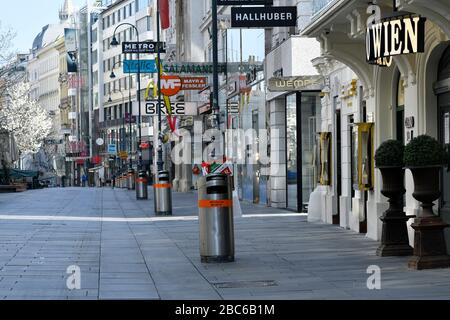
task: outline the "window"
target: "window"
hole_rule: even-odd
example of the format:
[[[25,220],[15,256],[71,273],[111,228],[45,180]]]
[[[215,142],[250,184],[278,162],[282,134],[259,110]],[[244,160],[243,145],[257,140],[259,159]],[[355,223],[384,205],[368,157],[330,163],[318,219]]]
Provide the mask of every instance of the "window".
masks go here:
[[[111,16],[108,16],[107,19],[107,27],[108,29],[111,25]]]
[[[119,23],[121,20],[121,13],[120,8],[117,12],[117,19]]]
[[[115,12],[113,12],[112,15],[112,26],[115,25]]]
[[[132,16],[133,14],[132,5],[130,2],[129,7],[129,16]]]
[[[126,19],[127,17],[127,12],[126,7],[123,7],[123,19]]]
[[[152,30],[151,29],[151,21],[149,16],[143,18],[139,20],[138,20],[136,24],[139,31],[141,33]]]

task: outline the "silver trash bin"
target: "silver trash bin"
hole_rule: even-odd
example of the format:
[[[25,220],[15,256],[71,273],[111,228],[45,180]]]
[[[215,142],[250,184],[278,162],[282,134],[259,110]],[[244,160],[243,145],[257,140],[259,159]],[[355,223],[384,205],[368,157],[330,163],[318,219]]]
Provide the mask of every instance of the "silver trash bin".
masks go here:
[[[154,186],[155,196],[155,214],[158,216],[172,216],[172,187],[170,179],[170,175],[168,171],[162,171],[158,173],[157,182]]]
[[[211,174],[207,176],[200,178],[198,182],[199,192],[199,216],[200,238],[200,251],[202,263],[211,263],[234,262],[235,258],[234,229],[233,204],[231,181],[229,176],[221,174]]]
[[[127,180],[127,184],[128,190],[135,190],[136,188],[136,180],[135,171],[133,169],[129,169],[128,171]]]
[[[139,171],[138,176],[136,180],[136,196],[137,200],[147,200],[148,198],[148,181],[147,176],[145,171]]]

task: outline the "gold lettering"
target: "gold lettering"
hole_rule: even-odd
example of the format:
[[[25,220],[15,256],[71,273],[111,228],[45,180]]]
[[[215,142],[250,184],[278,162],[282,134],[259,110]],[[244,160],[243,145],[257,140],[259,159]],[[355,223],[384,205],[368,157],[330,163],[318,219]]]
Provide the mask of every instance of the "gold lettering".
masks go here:
[[[399,31],[401,28],[401,21],[399,20],[392,20],[394,21],[390,21],[391,29],[391,50],[389,55],[397,55],[401,54],[402,50],[401,49],[401,45]]]
[[[418,23],[420,19],[420,17],[413,18],[415,29],[414,30],[411,19],[412,18],[404,19],[405,30],[404,49],[403,53],[406,54],[410,53],[408,43],[411,43],[412,53],[416,53],[418,50]]]

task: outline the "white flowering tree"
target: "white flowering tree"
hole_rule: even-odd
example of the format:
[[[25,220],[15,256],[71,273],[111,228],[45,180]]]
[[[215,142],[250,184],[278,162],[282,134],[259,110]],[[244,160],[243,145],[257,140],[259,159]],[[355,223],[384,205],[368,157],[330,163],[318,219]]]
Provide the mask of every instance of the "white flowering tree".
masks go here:
[[[47,113],[37,102],[29,98],[29,93],[30,87],[28,83],[20,82],[7,89],[7,97],[0,106],[0,128],[5,129],[13,134],[19,151],[23,154],[33,153],[37,153],[42,146],[45,138],[51,133],[52,126],[52,122]]]

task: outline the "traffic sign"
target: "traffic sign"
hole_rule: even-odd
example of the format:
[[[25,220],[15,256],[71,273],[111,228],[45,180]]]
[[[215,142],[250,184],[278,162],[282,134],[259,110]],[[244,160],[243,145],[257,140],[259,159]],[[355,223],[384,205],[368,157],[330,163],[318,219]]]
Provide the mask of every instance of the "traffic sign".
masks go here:
[[[116,155],[117,153],[117,145],[115,144],[109,144],[108,147],[108,153],[111,154]]]
[[[138,60],[125,60],[123,63],[123,72],[126,73],[138,73],[139,70],[142,73],[157,73],[158,71],[157,65],[155,60],[140,60],[138,64]]]

